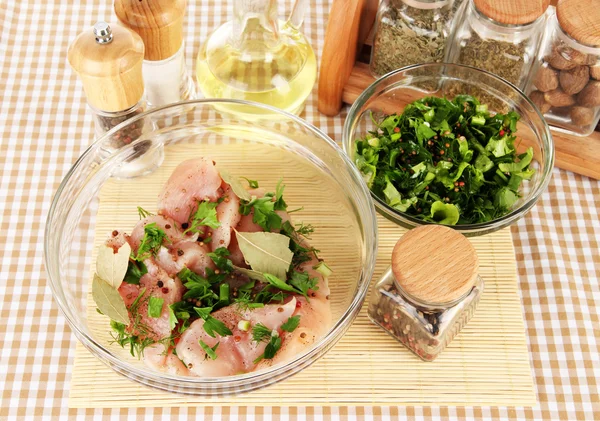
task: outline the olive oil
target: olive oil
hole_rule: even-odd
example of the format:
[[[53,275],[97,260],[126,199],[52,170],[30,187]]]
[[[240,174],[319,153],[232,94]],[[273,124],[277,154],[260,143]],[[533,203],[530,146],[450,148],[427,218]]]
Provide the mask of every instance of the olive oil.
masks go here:
[[[259,102],[299,115],[316,81],[317,66],[314,51],[296,25],[276,19],[276,2],[265,2],[264,10],[258,12],[254,10],[247,13],[243,10],[236,10],[236,19],[223,25],[214,32],[202,47],[198,55],[196,72],[198,85],[204,96],[208,98],[224,98]],[[224,111],[234,112],[247,119],[273,114],[268,110],[257,116],[255,107],[251,110],[242,104],[237,106],[225,105],[219,107]]]

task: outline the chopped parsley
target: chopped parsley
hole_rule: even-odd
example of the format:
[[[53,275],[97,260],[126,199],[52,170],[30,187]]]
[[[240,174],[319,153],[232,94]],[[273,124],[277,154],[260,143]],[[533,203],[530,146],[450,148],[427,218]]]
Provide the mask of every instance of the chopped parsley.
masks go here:
[[[287,321],[285,323],[281,325],[281,329],[284,331],[289,332],[293,332],[298,326],[300,321],[300,317],[298,314],[297,316],[293,316],[289,317]]]
[[[213,307],[200,308],[194,307],[194,309],[199,316],[204,320],[203,328],[208,335],[214,338],[216,337],[215,334],[219,334],[221,336],[228,336],[232,335],[232,331],[221,321],[217,319],[209,314],[213,311]]]
[[[318,258],[317,253],[320,251],[313,247],[302,245],[307,243],[304,239],[309,239],[308,235],[315,231],[312,225],[307,225],[301,224],[297,230],[289,221],[287,221],[282,225],[280,233],[289,237],[290,239],[290,249],[294,255],[291,263],[292,268],[296,267],[314,258]]]
[[[317,278],[310,278],[307,273],[294,271],[288,283],[270,274],[264,273],[265,278],[270,284],[276,288],[286,291],[298,293],[302,295],[309,300],[308,294],[308,290],[315,290],[319,288],[315,286],[318,283]]]
[[[154,318],[158,318],[161,316],[163,304],[164,304],[164,300],[163,298],[151,296],[149,299],[148,304],[148,316]]]
[[[127,271],[124,278],[124,282],[131,284],[139,285],[141,277],[148,272],[147,268],[143,262],[137,262],[131,258],[128,264]]]
[[[248,182],[250,188],[258,188],[259,186],[259,185],[258,181],[249,179],[245,177],[240,177],[244,179]]]
[[[201,228],[203,226],[207,226],[214,229],[218,228],[222,224],[218,221],[216,209],[218,202],[203,201],[200,202],[196,211],[190,219],[189,227],[183,233],[191,232],[195,233],[203,231]]]
[[[515,146],[518,114],[512,111],[505,114],[491,114],[485,105],[481,105],[477,99],[468,95],[459,95],[451,101],[444,98],[428,97],[416,101],[406,106],[402,114],[385,116],[381,121],[372,120],[378,127],[356,143],[355,162],[372,192],[382,201],[392,208],[426,221],[449,225],[482,223],[496,219],[508,213],[520,197],[519,188],[524,180],[528,180],[534,175],[534,169],[530,167],[534,151],[530,147],[525,153],[517,154]]]
[[[205,352],[206,354],[205,358],[209,358],[213,360],[217,359],[217,356],[216,351],[220,343],[221,342],[217,342],[214,347],[210,347],[205,343],[201,340],[199,340],[199,343],[202,348]]]
[[[142,261],[157,254],[165,240],[169,241],[166,233],[155,223],[151,223],[144,226],[144,236],[138,248],[137,253],[134,258],[136,261]]]

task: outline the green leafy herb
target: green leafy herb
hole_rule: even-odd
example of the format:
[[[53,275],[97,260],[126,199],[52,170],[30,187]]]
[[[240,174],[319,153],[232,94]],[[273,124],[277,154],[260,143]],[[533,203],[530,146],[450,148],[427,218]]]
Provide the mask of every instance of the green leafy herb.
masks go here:
[[[302,225],[297,229],[287,220],[282,226],[280,233],[290,238],[290,249],[293,254],[291,267],[296,267],[303,263],[311,260],[317,257],[318,250],[308,244],[304,239],[308,239],[307,235],[310,235],[315,229],[310,225]]]
[[[206,343],[199,339],[199,343],[202,348],[205,352],[206,353],[206,357],[208,357],[213,360],[217,360],[217,356],[216,351],[220,343],[221,342],[217,342],[213,348],[209,347]]]
[[[272,359],[276,355],[277,351],[281,348],[282,342],[281,338],[277,335],[272,335],[265,349],[264,353],[253,361],[255,365],[263,359]]]
[[[373,193],[392,208],[424,220],[448,225],[481,223],[496,219],[510,212],[520,195],[519,189],[523,180],[530,179],[534,171],[530,166],[533,160],[533,149],[517,156],[515,143],[517,124],[520,116],[512,111],[505,114],[492,114],[486,106],[470,95],[458,95],[451,101],[444,98],[430,97],[423,98],[406,106],[402,114],[385,116],[377,122],[377,128],[357,141],[354,159]]]
[[[155,223],[151,223],[144,226],[144,236],[138,248],[136,256],[134,258],[138,261],[142,261],[152,256],[156,255],[165,240],[169,241],[166,233]]]
[[[178,322],[178,319],[172,305],[169,305],[168,308],[169,316],[169,320],[170,330],[173,330],[176,326]],[[188,314],[188,319],[189,317],[189,312]]]
[[[131,355],[135,357],[141,358],[142,355],[145,348],[155,343],[155,341],[147,337],[141,337],[137,335],[131,335],[127,330],[127,325],[113,320],[111,320],[110,325],[114,332],[110,332],[113,339],[112,343],[117,343],[123,348],[129,346]]]
[[[285,323],[281,325],[281,329],[284,331],[288,332],[292,332],[298,327],[300,320],[300,316],[296,315],[298,316],[291,316]]]
[[[311,290],[315,291],[318,290],[317,284],[319,279],[315,278],[311,278],[307,272],[294,271],[289,281],[290,285],[292,285],[296,290],[298,292],[304,296],[309,299],[308,295],[308,291]]]
[[[264,325],[262,323],[258,323],[253,326],[252,331],[252,335],[253,341],[259,343],[269,339],[270,338],[272,334],[272,330],[268,328]]]
[[[274,210],[285,211],[287,210],[287,205],[283,198],[283,194],[285,187],[285,186],[282,179],[280,179],[276,187]]]
[[[203,327],[206,333],[213,338],[216,337],[215,334],[219,334],[221,336],[228,336],[232,335],[232,331],[221,321],[217,319],[210,315],[213,309],[212,307],[206,308],[200,308],[194,307],[194,309],[197,313],[204,321]]]
[[[146,210],[139,206],[138,205],[137,209],[139,216],[140,220],[154,215],[154,214]]]
[[[282,219],[275,211],[275,202],[271,199],[274,197],[270,194],[266,194],[263,198],[255,198],[248,202],[244,202],[240,204],[240,213],[243,215],[249,215],[252,210],[253,212],[253,222],[262,227],[265,231],[270,232],[270,231],[280,229],[282,223]]]
[[[196,233],[202,231],[201,226],[207,226],[214,229],[218,228],[220,225],[217,216],[216,208],[218,204],[217,202],[203,201],[198,203],[198,207],[196,211],[192,216],[190,220],[189,227],[183,233],[191,232]]]
[[[249,185],[249,187],[254,189],[259,187],[259,185],[258,181],[249,179],[245,177],[240,177],[247,181]]]
[[[141,277],[148,272],[146,265],[142,262],[137,262],[130,258],[128,265],[127,271],[123,280],[125,282],[130,284],[139,285]]]
[[[163,298],[151,296],[149,299],[148,304],[148,316],[154,318],[158,318],[161,316],[163,304],[164,304],[164,300]]]

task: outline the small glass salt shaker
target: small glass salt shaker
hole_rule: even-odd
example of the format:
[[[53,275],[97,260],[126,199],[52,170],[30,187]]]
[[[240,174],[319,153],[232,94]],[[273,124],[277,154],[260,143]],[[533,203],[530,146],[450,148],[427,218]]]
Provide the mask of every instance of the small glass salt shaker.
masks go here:
[[[392,255],[392,264],[373,288],[368,310],[369,317],[372,321],[418,356],[425,361],[433,361],[445,348],[472,317],[483,292],[483,281],[479,274],[478,258],[475,250],[467,238],[453,229],[440,225],[425,225],[407,232],[395,245]]]
[[[186,0],[115,0],[114,9],[118,19],[123,25],[136,32],[143,40],[145,47],[145,55],[143,63],[143,74],[148,105],[151,108],[195,98],[195,87],[185,65],[183,33],[183,25],[186,7]]]

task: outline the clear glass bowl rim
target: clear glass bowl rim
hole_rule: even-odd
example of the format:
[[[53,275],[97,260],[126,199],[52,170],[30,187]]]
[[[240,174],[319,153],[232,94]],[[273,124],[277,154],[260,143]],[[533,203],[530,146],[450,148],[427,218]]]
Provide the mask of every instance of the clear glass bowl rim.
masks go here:
[[[52,200],[46,223],[44,238],[44,261],[51,291],[63,315],[76,336],[84,346],[98,358],[118,373],[134,379],[143,384],[167,390],[181,388],[180,393],[204,394],[204,387],[236,387],[236,385],[245,385],[239,392],[250,391],[282,380],[309,366],[325,354],[345,333],[357,316],[366,297],[374,270],[377,251],[377,225],[376,214],[370,192],[359,171],[344,152],[329,136],[313,125],[297,116],[280,109],[251,101],[223,99],[196,99],[166,105],[148,110],[116,126],[92,143],[75,162],[61,182]],[[114,356],[102,345],[79,328],[78,324],[68,311],[68,302],[62,294],[59,273],[54,273],[54,267],[49,249],[52,225],[54,221],[57,207],[67,183],[74,175],[86,157],[102,143],[124,127],[146,117],[164,110],[197,105],[210,107],[216,104],[233,104],[258,108],[284,116],[303,127],[317,138],[326,142],[335,150],[354,180],[361,196],[365,197],[368,220],[361,220],[362,230],[366,233],[364,246],[366,265],[362,269],[357,284],[357,291],[348,307],[339,319],[309,352],[299,355],[292,360],[260,371],[225,377],[192,377],[176,376],[134,366]],[[206,394],[210,395],[238,393],[229,389],[220,390],[209,389]],[[124,149],[105,160],[104,164],[116,158]],[[164,387],[157,386],[166,381],[170,383]],[[134,146],[134,142],[125,148]]]
[[[477,232],[488,233],[506,226],[520,218],[533,207],[550,182],[551,175],[554,165],[555,153],[553,139],[549,127],[538,108],[518,87],[506,80],[490,72],[471,66],[448,63],[426,63],[407,66],[390,72],[377,79],[360,94],[350,109],[343,128],[342,141],[343,150],[350,158],[354,162],[351,133],[352,127],[359,117],[359,113],[362,108],[376,93],[380,92],[389,85],[389,80],[395,76],[409,70],[420,69],[439,69],[440,73],[445,69],[449,68],[469,70],[489,77],[499,82],[516,93],[518,97],[526,101],[534,110],[543,127],[542,134],[542,148],[544,152],[544,169],[541,180],[536,187],[529,200],[509,213],[499,218],[485,223],[453,225],[449,227],[465,233],[476,234]],[[369,190],[377,208],[386,215],[397,219],[407,226],[414,227],[430,223],[396,210],[391,207]]]

